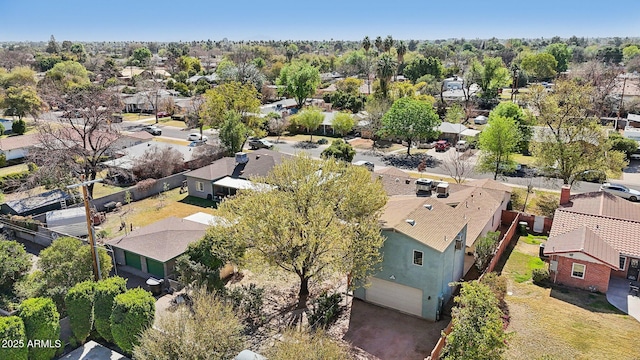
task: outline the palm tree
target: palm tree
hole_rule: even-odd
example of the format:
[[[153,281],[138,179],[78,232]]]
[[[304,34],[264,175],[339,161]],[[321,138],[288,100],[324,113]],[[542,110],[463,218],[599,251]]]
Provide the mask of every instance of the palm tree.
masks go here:
[[[399,64],[402,64],[404,61],[404,55],[406,54],[407,50],[407,46],[404,41],[400,40],[398,44],[396,49],[397,53],[397,60]]]
[[[382,39],[379,35],[375,40],[374,44],[378,51],[379,53],[382,49],[382,47],[383,41]]]
[[[362,46],[366,53],[368,53],[369,49],[371,48],[371,44],[370,40],[368,36],[365,36],[363,40],[362,41]]]
[[[393,39],[391,35],[388,35],[384,40],[382,46],[384,51],[386,52],[390,52],[390,51],[393,46]]]
[[[397,67],[397,63],[390,54],[383,54],[378,60],[376,67],[376,72],[378,77],[380,81],[380,87],[383,95],[386,99],[388,95],[389,82],[396,72]]]

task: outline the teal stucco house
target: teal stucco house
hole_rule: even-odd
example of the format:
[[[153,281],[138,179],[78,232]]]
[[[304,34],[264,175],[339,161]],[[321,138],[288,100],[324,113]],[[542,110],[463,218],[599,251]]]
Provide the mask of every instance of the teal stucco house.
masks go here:
[[[423,198],[412,196],[393,196],[389,200],[381,218],[382,232],[386,239],[382,249],[383,259],[379,272],[369,278],[368,285],[358,288],[354,291],[354,296],[368,302],[434,321],[439,320],[443,306],[449,301],[455,289],[450,283],[459,281],[463,277],[467,226],[467,215],[434,198]]]

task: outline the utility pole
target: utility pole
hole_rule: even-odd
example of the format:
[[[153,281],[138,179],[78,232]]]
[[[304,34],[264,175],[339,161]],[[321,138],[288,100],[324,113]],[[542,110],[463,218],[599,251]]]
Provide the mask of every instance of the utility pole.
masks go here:
[[[101,280],[101,274],[99,261],[95,243],[93,225],[89,203],[89,198],[87,188],[88,185],[99,182],[104,181],[101,179],[97,179],[90,181],[84,181],[86,176],[82,175],[81,178],[82,182],[78,184],[71,185],[67,187],[69,189],[78,187],[82,187],[83,198],[85,209],[86,220],[88,232],[88,236],[89,244],[91,251],[94,277],[95,281]]]
[[[624,96],[626,85],[627,76],[623,73],[623,78],[622,95],[621,95],[619,104],[618,108],[617,117],[615,123],[614,130],[617,131],[618,122],[619,122],[622,109],[623,105]]]

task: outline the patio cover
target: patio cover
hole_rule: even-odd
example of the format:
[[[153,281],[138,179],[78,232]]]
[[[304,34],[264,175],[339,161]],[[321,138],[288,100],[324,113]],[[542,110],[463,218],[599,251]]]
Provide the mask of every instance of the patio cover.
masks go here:
[[[465,136],[469,136],[473,137],[480,133],[482,131],[471,129],[464,129],[460,134],[460,135]]]
[[[213,181],[213,185],[230,188],[237,189],[241,189],[264,190],[269,190],[273,188],[273,187],[266,184],[257,184],[245,179],[231,178],[233,177],[226,176],[214,182]]]

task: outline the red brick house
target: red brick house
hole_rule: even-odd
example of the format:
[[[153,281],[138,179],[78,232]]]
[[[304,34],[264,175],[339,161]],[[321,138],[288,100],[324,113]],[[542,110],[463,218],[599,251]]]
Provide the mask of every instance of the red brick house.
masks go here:
[[[637,281],[640,271],[640,205],[604,192],[593,192],[569,196],[569,187],[564,187],[561,194],[560,207],[556,210],[548,241],[545,245],[544,254],[550,256],[550,274],[552,282],[606,293],[611,275]]]

